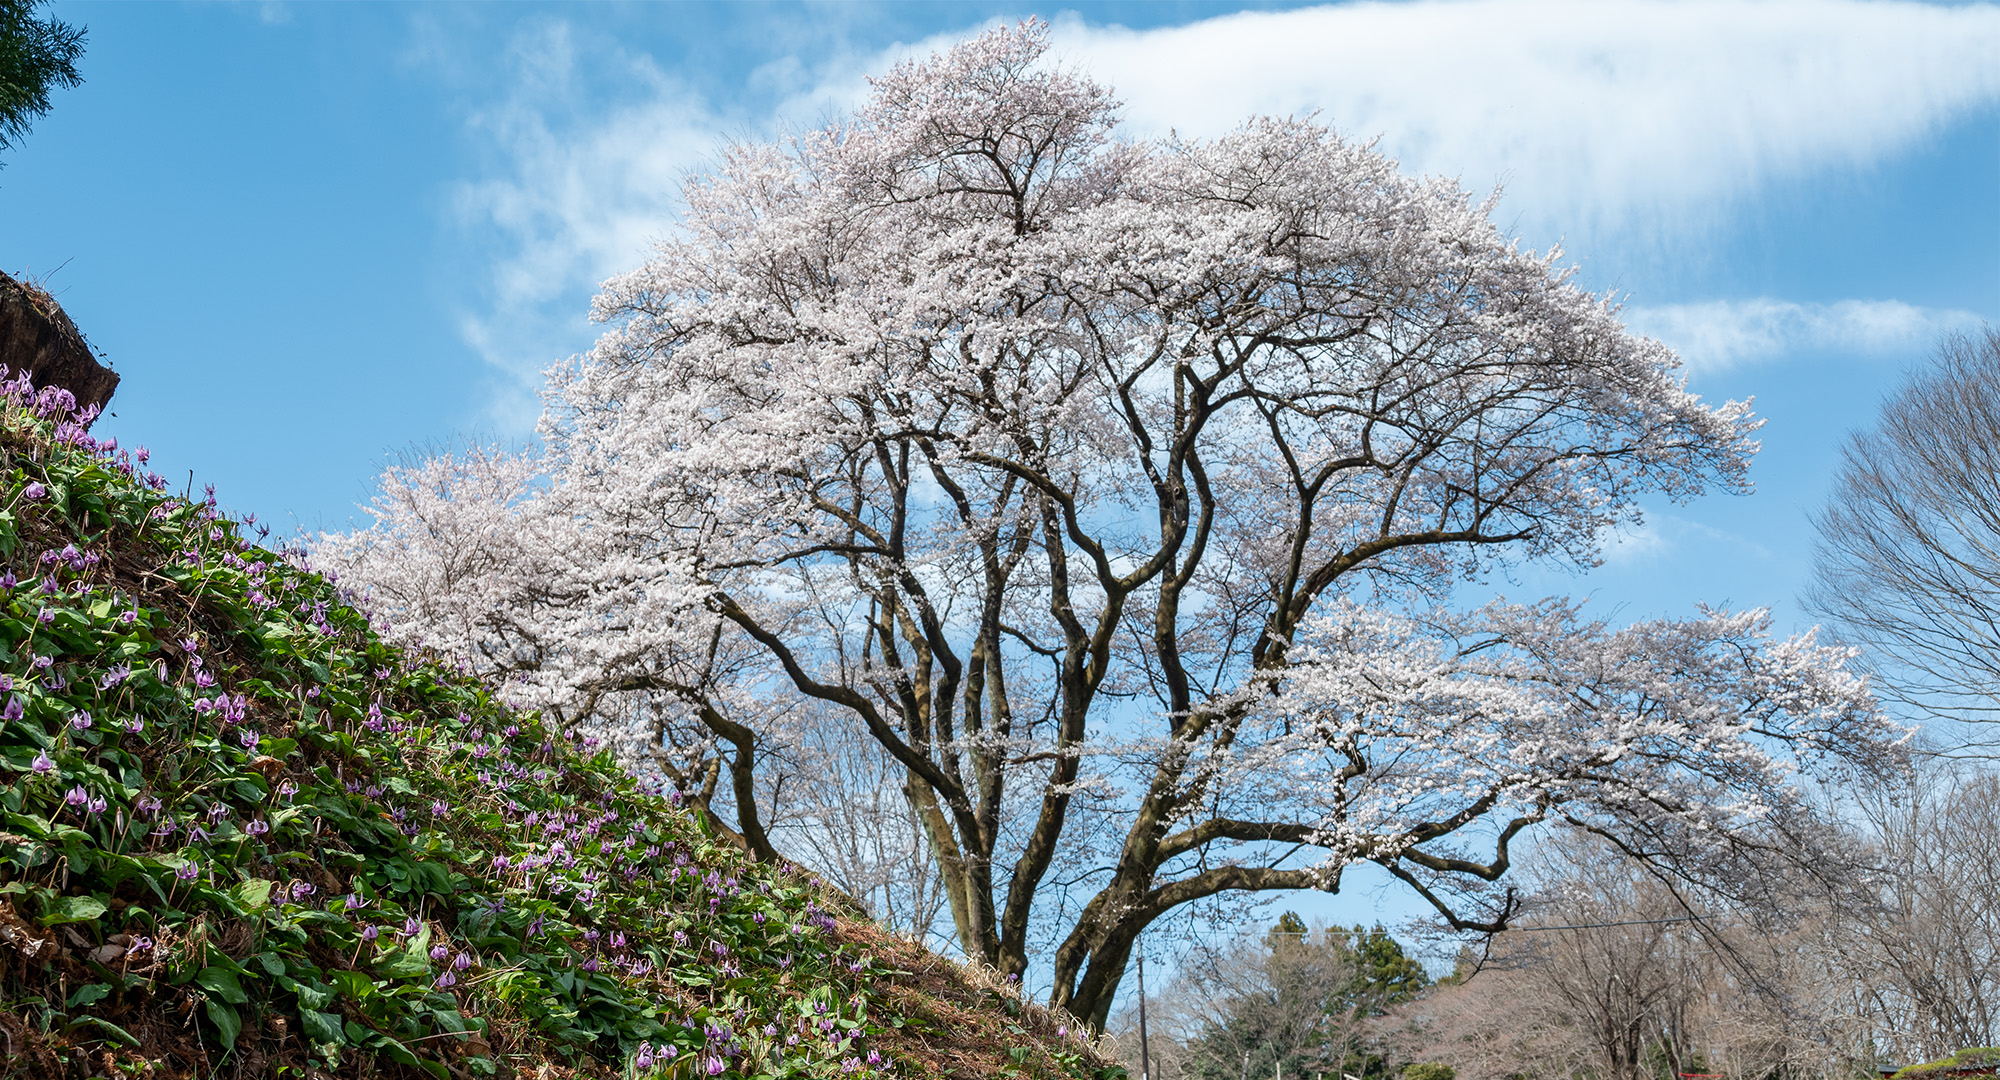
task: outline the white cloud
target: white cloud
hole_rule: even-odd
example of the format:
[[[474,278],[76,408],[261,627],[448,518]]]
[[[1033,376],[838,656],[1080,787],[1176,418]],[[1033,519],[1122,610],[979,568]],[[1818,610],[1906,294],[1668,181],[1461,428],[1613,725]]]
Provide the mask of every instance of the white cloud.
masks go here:
[[[1151,131],[1220,132],[1250,114],[1315,111],[1347,133],[1374,136],[1413,168],[1456,176],[1475,188],[1505,180],[1511,206],[1550,230],[1654,228],[1670,233],[1699,225],[1770,182],[1880,160],[1968,112],[2000,100],[2000,6],[1810,0],[1675,3],[1592,0],[1426,0],[1233,14],[1170,29],[1134,31],[1063,21],[1057,36],[1072,59],[1122,94],[1134,125]]]
[[[484,258],[480,308],[461,315],[461,336],[508,378],[492,407],[493,419],[512,431],[530,426],[539,408],[534,396],[543,367],[587,343],[588,290],[604,277],[642,261],[649,242],[671,225],[681,178],[713,148],[721,124],[707,104],[644,57],[603,45],[581,50],[569,23],[551,21],[532,24],[513,40],[506,59],[508,92],[470,115],[468,124],[495,151],[500,167],[492,176],[458,185],[451,202]],[[609,106],[593,92],[592,80],[608,76],[640,90]]]
[[[483,178],[462,182],[452,194],[452,206],[484,256],[483,306],[461,314],[460,336],[505,377],[488,412],[502,430],[526,430],[538,415],[541,372],[552,362],[587,346],[595,331],[586,323],[590,297],[605,278],[638,266],[679,216],[681,185],[689,173],[704,168],[730,138],[768,138],[787,122],[812,122],[850,109],[865,91],[864,66],[873,57],[831,52],[810,69],[789,56],[749,71],[746,81],[780,103],[761,122],[744,124],[740,102],[712,102],[645,56],[559,20],[531,21],[513,38],[504,61],[506,93],[468,116],[469,127],[492,152],[498,167]],[[448,68],[464,64],[444,35],[422,32],[413,61]]]
[[[1962,310],[1924,308],[1893,300],[1848,300],[1827,304],[1803,304],[1765,298],[1628,308],[1625,313],[1628,328],[1664,342],[1677,350],[1692,373],[1721,371],[1737,365],[1809,351],[1847,355],[1908,355],[1927,351],[1945,334],[1973,329],[1982,322],[1978,315]]]
[[[1375,136],[1409,168],[1455,175],[1475,189],[1505,180],[1511,224],[1545,236],[1696,238],[1771,184],[1880,161],[2000,97],[2000,6],[1793,0],[1667,3],[1638,0],[1418,0],[1225,15],[1171,28],[1135,31],[1063,17],[1055,26],[1058,57],[1118,89],[1134,133],[1216,134],[1251,114],[1317,111],[1348,134]],[[792,49],[747,73],[740,100],[711,101],[616,41],[580,41],[569,23],[540,20],[515,40],[507,92],[470,118],[496,155],[496,169],[460,188],[456,202],[467,223],[490,242],[487,306],[465,315],[465,338],[515,382],[497,417],[505,425],[533,413],[532,389],[544,364],[589,342],[582,314],[595,283],[643,260],[649,241],[672,226],[684,173],[703,164],[726,136],[768,137],[786,122],[813,123],[851,108],[865,91],[862,75],[976,32],[979,26],[871,53],[846,48]],[[1722,365],[1814,342],[1906,340],[1928,332],[1940,316],[1889,303],[1809,306],[1755,302],[1646,309],[1633,315],[1703,366]]]
[[[1746,537],[1697,521],[1671,514],[1652,513],[1639,525],[1614,528],[1601,536],[1605,565],[1615,568],[1644,566],[1677,556],[1692,546],[1708,551],[1730,551],[1741,557],[1768,560],[1773,554],[1768,548]]]

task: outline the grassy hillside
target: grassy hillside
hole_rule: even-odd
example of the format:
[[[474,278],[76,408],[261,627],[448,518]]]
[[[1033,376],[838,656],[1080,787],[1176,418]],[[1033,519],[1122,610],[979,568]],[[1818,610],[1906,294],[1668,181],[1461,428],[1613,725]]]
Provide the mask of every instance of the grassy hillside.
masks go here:
[[[999,985],[883,934],[797,869],[750,864],[599,754],[432,658],[388,648],[324,580],[265,548],[206,501],[163,495],[143,453],[97,444],[67,417],[67,396],[12,382],[0,411],[0,951],[0,1077],[168,1076],[293,1077],[1119,1076],[1072,1032]]]

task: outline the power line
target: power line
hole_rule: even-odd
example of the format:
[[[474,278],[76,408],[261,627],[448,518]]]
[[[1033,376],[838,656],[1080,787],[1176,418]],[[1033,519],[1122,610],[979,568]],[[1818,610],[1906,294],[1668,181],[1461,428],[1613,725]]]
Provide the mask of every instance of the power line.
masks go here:
[[[1641,925],[1657,925],[1692,922],[1699,921],[1697,917],[1688,916],[1669,919],[1651,920],[1638,920],[1566,925],[1536,926],[1510,926],[1507,930],[1520,931],[1573,930],[1619,927]]]

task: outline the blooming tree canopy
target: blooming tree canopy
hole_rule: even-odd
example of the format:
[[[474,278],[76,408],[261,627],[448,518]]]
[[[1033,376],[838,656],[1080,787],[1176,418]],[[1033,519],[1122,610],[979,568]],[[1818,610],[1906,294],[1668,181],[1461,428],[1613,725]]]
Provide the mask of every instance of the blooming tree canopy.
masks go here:
[[[1404,176],[1393,161],[1308,119],[1256,119],[1217,139],[1120,140],[1111,92],[1045,61],[1046,29],[1030,22],[895,68],[853,118],[776,143],[737,146],[687,188],[684,224],[644,266],[607,284],[595,311],[611,327],[591,353],[552,370],[538,453],[468,454],[389,472],[371,530],[321,540],[316,558],[365,589],[399,634],[460,653],[572,722],[621,733],[704,806],[727,769],[740,839],[768,857],[756,770],[798,723],[848,724],[893,759],[943,874],[957,944],[969,955],[1021,974],[1032,950],[1052,967],[1054,1001],[1101,1025],[1140,931],[1185,904],[1247,891],[1338,888],[1348,865],[1377,863],[1463,930],[1504,924],[1509,842],[1542,822],[1589,829],[1684,877],[1716,881],[1779,837],[1804,843],[1813,825],[1791,786],[1799,770],[1893,768],[1898,739],[1840,653],[1806,639],[1773,644],[1760,613],[1608,628],[1563,602],[1454,609],[1454,586],[1523,559],[1593,564],[1606,529],[1636,520],[1635,498],[1744,489],[1756,423],[1743,404],[1707,405],[1686,390],[1669,349],[1626,333],[1611,302],[1578,289],[1555,255],[1523,252],[1455,182]]]

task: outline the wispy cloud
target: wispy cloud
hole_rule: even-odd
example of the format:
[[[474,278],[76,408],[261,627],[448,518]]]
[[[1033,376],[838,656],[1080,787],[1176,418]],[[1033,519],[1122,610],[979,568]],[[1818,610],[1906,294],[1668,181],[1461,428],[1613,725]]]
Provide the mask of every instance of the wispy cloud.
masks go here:
[[[1653,513],[1640,525],[1614,529],[1603,535],[1603,557],[1606,565],[1616,568],[1642,566],[1684,554],[1689,545],[1708,551],[1729,551],[1740,557],[1768,560],[1773,555],[1769,549],[1753,540],[1703,523],[1671,514]]]
[[[2000,6],[1805,0],[1758,3],[1576,0],[1421,0],[1411,3],[1365,3],[1223,16],[1176,28],[1138,31],[1063,21],[1059,38],[1075,61],[1121,92],[1133,123],[1150,131],[1218,132],[1252,114],[1318,111],[1343,132],[1373,137],[1415,169],[1458,176],[1475,188],[1505,180],[1510,205],[1553,235],[1605,228],[1679,230],[1706,224],[1770,182],[1880,160],[1968,112],[2000,102]]]
[[[489,152],[493,167],[486,175],[457,184],[450,200],[471,245],[483,253],[479,304],[461,313],[461,336],[502,375],[489,417],[504,430],[526,430],[537,416],[541,372],[552,362],[586,346],[593,333],[586,320],[591,295],[606,278],[637,266],[680,215],[682,182],[734,138],[770,138],[788,123],[811,123],[846,110],[865,92],[864,65],[875,56],[844,51],[821,56],[810,67],[789,56],[765,63],[746,73],[747,92],[775,103],[768,114],[746,119],[740,102],[714,102],[646,56],[561,19],[531,21],[513,36],[503,62],[506,91],[468,114],[468,127]],[[424,34],[413,62],[442,66],[465,63],[437,33]]]
[[[1848,300],[1826,304],[1804,304],[1764,298],[1627,308],[1625,321],[1632,330],[1659,339],[1677,350],[1692,373],[1705,373],[1806,352],[1851,355],[1908,355],[1926,351],[1947,333],[1972,329],[1982,322],[1978,315],[1963,310],[1922,308],[1894,300]]]
[[[1215,134],[1253,114],[1317,112],[1348,134],[1376,136],[1411,169],[1455,175],[1476,189],[1504,180],[1511,219],[1535,235],[1595,238],[1650,233],[1673,240],[1699,235],[1774,183],[1881,161],[1972,112],[2000,102],[2000,6],[1781,0],[1759,4],[1630,0],[1418,0],[1225,15],[1171,28],[1137,31],[1065,17],[1055,25],[1058,56],[1118,89],[1135,134]],[[883,50],[780,48],[747,76],[742,101],[709,100],[642,53],[600,39],[583,46],[572,23],[541,19],[514,39],[505,91],[469,116],[472,132],[491,149],[493,167],[460,187],[455,202],[490,275],[483,301],[464,316],[464,337],[512,380],[496,418],[507,428],[532,415],[539,369],[587,343],[586,299],[602,278],[636,265],[677,216],[679,181],[730,136],[760,138],[846,110],[866,91],[862,75],[977,31],[978,26]],[[1635,310],[1634,323],[1680,347],[1696,365],[1717,367],[1824,341],[1906,341],[1963,318],[1880,301],[1816,306],[1748,301]]]
[[[484,274],[474,306],[460,314],[461,335],[504,376],[492,406],[493,419],[508,430],[528,427],[539,409],[534,394],[542,368],[586,343],[588,291],[606,276],[640,263],[650,242],[672,225],[681,178],[713,149],[722,123],[707,103],[648,59],[595,41],[585,57],[568,22],[534,22],[515,37],[506,55],[507,92],[467,117],[474,134],[493,152],[494,171],[458,186],[450,199]],[[609,101],[595,83],[608,77],[635,89]]]

